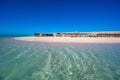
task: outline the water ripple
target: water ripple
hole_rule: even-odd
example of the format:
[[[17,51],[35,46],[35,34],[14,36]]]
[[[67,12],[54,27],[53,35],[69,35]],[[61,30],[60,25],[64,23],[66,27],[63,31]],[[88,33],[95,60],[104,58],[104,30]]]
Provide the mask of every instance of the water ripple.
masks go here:
[[[96,44],[92,45],[88,44],[67,44],[47,43],[38,43],[26,42],[11,40],[9,42],[8,38],[7,40],[0,40],[0,79],[3,80],[120,80],[120,45],[116,44],[111,44],[102,45]]]

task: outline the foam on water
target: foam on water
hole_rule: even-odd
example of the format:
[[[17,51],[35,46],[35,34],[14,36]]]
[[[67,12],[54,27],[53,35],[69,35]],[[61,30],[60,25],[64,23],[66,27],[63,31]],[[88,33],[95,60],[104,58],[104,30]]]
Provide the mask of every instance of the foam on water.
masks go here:
[[[120,44],[66,44],[48,43],[40,43],[16,41],[11,39],[0,39],[0,80],[120,80]]]

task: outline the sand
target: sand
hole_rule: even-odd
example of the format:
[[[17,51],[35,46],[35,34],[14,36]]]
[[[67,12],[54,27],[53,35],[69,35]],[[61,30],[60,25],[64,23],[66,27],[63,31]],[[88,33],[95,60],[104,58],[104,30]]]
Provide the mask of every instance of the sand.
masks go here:
[[[17,37],[12,39],[17,40],[23,41],[36,42],[48,42],[63,43],[104,43],[102,44],[107,43],[120,43],[120,38],[116,37],[37,37],[31,36],[29,37]]]

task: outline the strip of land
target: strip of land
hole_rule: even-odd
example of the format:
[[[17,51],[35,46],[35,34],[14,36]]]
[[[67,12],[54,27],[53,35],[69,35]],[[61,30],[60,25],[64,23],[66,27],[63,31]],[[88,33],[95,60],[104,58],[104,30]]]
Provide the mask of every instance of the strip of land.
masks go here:
[[[16,38],[18,37],[12,39],[17,40],[23,41],[36,42],[48,42],[63,43],[102,43],[102,44],[106,43],[110,44],[108,43],[120,43],[120,38],[118,37],[36,37],[33,36],[29,37],[20,37]]]

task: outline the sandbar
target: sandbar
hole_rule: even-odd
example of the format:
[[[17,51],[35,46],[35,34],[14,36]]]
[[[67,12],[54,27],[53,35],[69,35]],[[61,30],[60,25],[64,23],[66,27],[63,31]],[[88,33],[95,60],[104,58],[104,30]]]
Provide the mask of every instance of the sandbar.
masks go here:
[[[27,37],[17,37],[12,39],[17,40],[23,41],[36,42],[47,42],[62,43],[103,43],[101,44],[109,43],[107,44],[112,43],[120,43],[120,37],[40,37],[31,36]]]

